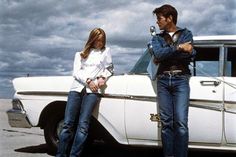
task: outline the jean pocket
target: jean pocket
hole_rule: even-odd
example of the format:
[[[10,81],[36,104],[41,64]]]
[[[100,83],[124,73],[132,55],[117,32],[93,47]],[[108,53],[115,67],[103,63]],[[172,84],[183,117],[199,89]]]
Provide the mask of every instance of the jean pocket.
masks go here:
[[[161,74],[157,76],[157,80],[159,80],[165,78],[169,78],[169,76],[162,74]]]
[[[177,79],[182,79],[188,81],[190,80],[191,75],[178,75],[174,77]]]

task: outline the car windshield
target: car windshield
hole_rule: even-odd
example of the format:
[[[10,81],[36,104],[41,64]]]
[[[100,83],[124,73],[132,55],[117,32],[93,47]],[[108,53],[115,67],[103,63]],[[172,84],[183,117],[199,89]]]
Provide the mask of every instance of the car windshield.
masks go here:
[[[147,74],[147,70],[146,70],[151,57],[149,53],[148,54],[148,50],[147,49],[144,53],[139,59],[133,68],[131,69],[130,74]]]

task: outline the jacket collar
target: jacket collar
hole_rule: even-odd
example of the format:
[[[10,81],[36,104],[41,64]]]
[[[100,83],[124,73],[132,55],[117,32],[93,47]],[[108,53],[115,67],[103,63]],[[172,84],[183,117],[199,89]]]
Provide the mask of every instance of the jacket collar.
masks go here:
[[[176,32],[173,33],[175,33],[179,31],[183,31],[187,28],[182,28],[177,26],[176,28],[177,28]],[[162,34],[167,33],[167,34],[169,33],[165,30],[164,30],[160,32],[160,34],[164,33]]]

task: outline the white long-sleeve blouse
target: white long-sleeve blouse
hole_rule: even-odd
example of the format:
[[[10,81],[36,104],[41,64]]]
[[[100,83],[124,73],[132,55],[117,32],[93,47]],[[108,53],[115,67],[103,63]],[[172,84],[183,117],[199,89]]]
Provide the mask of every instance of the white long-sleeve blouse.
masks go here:
[[[74,80],[71,87],[71,91],[74,91],[81,92],[81,91],[86,85],[86,91],[89,92],[87,93],[92,92],[88,87],[86,82],[88,78],[91,79],[96,82],[97,78],[97,77],[102,76],[107,78],[113,74],[112,58],[110,52],[110,48],[106,48],[103,50],[92,49],[89,55],[86,59],[81,58],[80,53],[82,52],[77,52],[75,55],[74,63],[73,74]],[[100,90],[97,92],[101,92]]]

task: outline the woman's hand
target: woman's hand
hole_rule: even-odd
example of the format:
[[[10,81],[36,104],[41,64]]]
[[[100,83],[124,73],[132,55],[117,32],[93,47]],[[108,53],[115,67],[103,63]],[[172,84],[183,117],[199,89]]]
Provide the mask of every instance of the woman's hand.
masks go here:
[[[92,92],[97,92],[99,87],[95,84],[95,82],[90,79],[89,79],[85,82],[87,82],[88,86]]]
[[[106,78],[102,77],[100,77],[97,79],[98,83],[98,87],[100,88],[104,86],[106,82]]]

